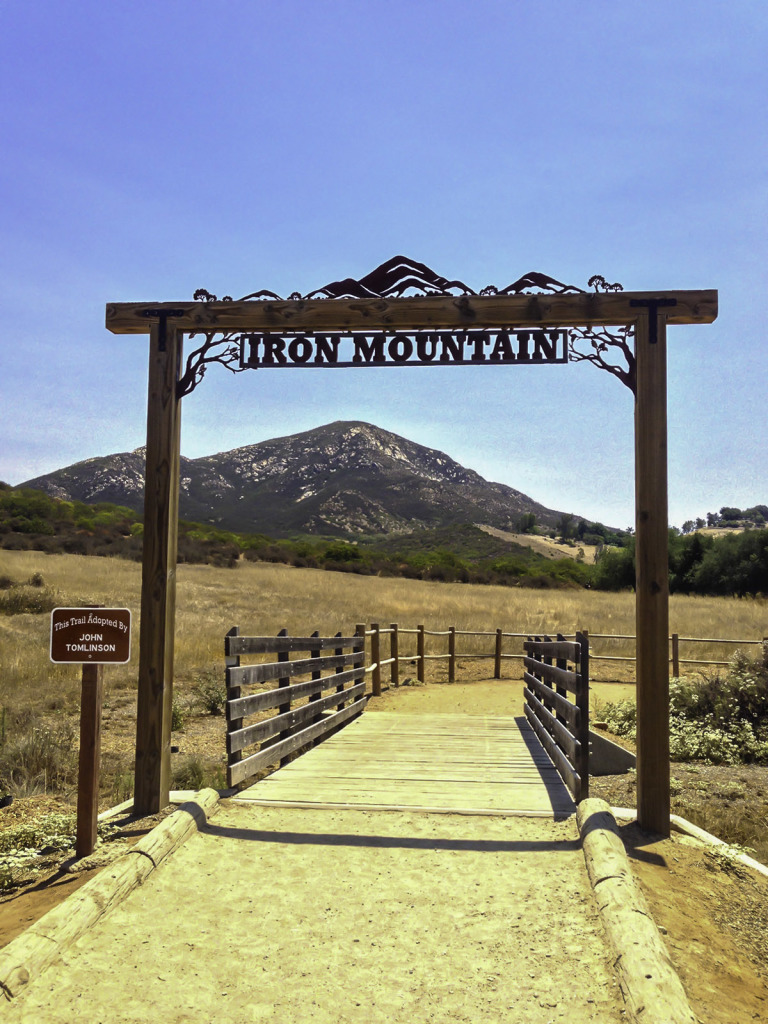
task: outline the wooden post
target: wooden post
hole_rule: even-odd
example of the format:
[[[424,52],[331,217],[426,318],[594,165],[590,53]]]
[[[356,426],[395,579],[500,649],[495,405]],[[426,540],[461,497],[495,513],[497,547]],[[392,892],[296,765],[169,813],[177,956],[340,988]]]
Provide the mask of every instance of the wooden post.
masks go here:
[[[670,834],[669,687],[668,641],[669,636],[668,585],[667,419],[666,320],[655,307],[637,317],[635,337],[637,385],[635,407],[636,537],[637,730],[637,773],[638,823],[643,830],[666,836]]]
[[[680,674],[679,649],[679,636],[677,633],[673,633],[671,638],[672,644],[672,678],[679,678]]]
[[[363,645],[360,652],[360,661],[354,663],[354,667],[365,667],[366,656],[365,647],[365,640],[366,628],[364,624],[356,624],[355,631],[355,636],[363,638]]]
[[[372,696],[381,696],[381,677],[380,658],[381,654],[380,645],[380,628],[379,623],[371,623],[372,634],[371,639],[371,659],[373,667],[372,674]]]
[[[392,658],[391,669],[391,685],[394,687],[399,687],[399,647],[398,624],[393,622],[390,626],[391,633],[390,636],[390,657]]]
[[[317,702],[321,697],[321,692],[319,688],[318,691],[309,695],[308,702]],[[318,648],[310,651],[310,657],[320,659],[322,651]],[[311,674],[311,679],[315,681],[321,678],[321,671],[315,670]],[[310,720],[313,724],[321,719],[321,714],[318,714]],[[319,637],[319,631],[315,630],[311,635],[314,637]]]
[[[556,685],[554,688],[557,694],[567,699],[568,695],[567,687],[560,685]],[[556,659],[556,667],[566,670],[568,669],[568,664],[567,659]],[[557,719],[562,723],[566,723],[566,718],[562,713],[556,712]],[[565,637],[562,633],[558,632],[556,636],[557,641],[565,641]]]
[[[425,683],[425,626],[422,624],[417,626],[417,680],[421,683]]]
[[[501,628],[497,628],[495,642],[494,665],[494,679],[501,679],[502,644],[502,632]]]
[[[278,714],[285,714],[291,711],[291,701],[289,694],[287,702],[278,705]],[[290,686],[290,676],[278,677],[278,688],[286,688]],[[288,662],[290,659],[290,653],[286,651],[277,652],[277,662]],[[293,731],[289,728],[281,731],[278,736],[280,740],[289,738]],[[290,763],[291,755],[286,755],[280,759],[280,767]],[[279,631],[278,636],[283,637],[288,635],[286,627]]]
[[[575,641],[581,646],[579,665],[579,672],[581,679],[580,690],[576,697],[576,702],[579,709],[579,728],[577,737],[580,743],[580,749],[579,762],[576,767],[580,777],[580,793],[579,800],[587,799],[589,795],[589,702],[590,672],[588,635],[586,631],[582,632],[576,631]]]
[[[456,675],[456,630],[455,626],[449,627],[448,646],[448,652],[449,656],[448,665],[448,679],[449,683],[454,683]]]
[[[76,837],[76,858],[82,858],[94,852],[97,836],[100,760],[101,750],[101,723],[103,696],[103,665],[83,663],[82,669],[80,736]]]
[[[231,765],[240,762],[242,758],[242,750],[231,752],[231,734],[243,727],[243,719],[227,720],[227,733],[226,737],[227,751],[228,787],[232,789],[231,776]],[[241,695],[241,686],[230,686],[227,669],[241,666],[241,660],[239,655],[225,655],[225,667],[227,700],[239,699]],[[239,627],[235,626],[227,633],[227,637],[236,637],[240,635]],[[225,642],[225,653],[226,651],[226,640]]]
[[[339,647],[334,649],[334,654],[340,656],[344,654],[344,647]],[[337,684],[336,688],[336,692],[339,693],[343,692],[344,688],[344,683],[342,682]],[[336,669],[335,674],[340,675],[344,672],[343,666]],[[346,707],[346,700],[338,706],[340,711]],[[335,635],[340,638],[343,634],[339,630]]]
[[[157,813],[169,803],[176,574],[178,519],[180,420],[181,406],[175,392],[182,355],[183,334],[164,322],[151,326],[148,395],[146,471],[142,581],[134,802],[134,813],[139,816]]]

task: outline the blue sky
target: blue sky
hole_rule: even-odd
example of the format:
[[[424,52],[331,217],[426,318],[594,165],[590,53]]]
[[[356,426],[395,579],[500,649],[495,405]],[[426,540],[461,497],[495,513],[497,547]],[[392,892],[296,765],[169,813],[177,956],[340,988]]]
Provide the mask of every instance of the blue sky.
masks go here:
[[[418,0],[225,2],[0,0],[0,299],[5,314],[0,346],[0,478],[14,484],[90,456],[134,449],[145,442],[147,342],[142,336],[114,336],[103,328],[106,302],[188,300],[197,287],[236,297],[260,288],[304,293],[341,277],[360,277],[391,256],[402,253],[474,288],[506,285],[531,269],[583,287],[595,272],[630,289],[718,288],[721,314],[715,324],[669,329],[670,519],[674,524],[721,507],[768,502],[765,328],[768,180],[768,7],[763,0],[725,2],[562,0]],[[434,448],[547,504],[624,528],[634,519],[632,396],[618,381],[590,366],[255,372],[235,377],[215,367],[182,408],[182,452],[192,458],[343,419],[364,419]]]

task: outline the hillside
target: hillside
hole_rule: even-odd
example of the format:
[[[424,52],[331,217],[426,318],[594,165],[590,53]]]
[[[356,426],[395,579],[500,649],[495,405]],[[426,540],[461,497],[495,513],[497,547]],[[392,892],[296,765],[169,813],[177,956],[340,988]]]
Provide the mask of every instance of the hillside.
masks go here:
[[[241,532],[264,533],[276,538],[307,534],[355,537],[398,534],[458,524],[482,523],[498,529],[514,531],[522,514],[534,515],[538,525],[554,528],[563,514],[547,508],[513,487],[487,481],[439,451],[422,446],[391,432],[359,421],[338,421],[321,427],[202,458],[181,460],[180,517]],[[27,481],[22,485],[68,501],[110,502],[141,512],[143,505],[144,449],[94,458]]]

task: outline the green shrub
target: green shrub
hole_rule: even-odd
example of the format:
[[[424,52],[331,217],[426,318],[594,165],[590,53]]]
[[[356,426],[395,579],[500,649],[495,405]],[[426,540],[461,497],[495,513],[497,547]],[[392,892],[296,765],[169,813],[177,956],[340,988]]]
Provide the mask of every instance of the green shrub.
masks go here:
[[[224,770],[221,765],[207,763],[198,755],[193,754],[186,757],[175,766],[172,771],[172,783],[174,789],[199,790],[208,787],[219,789],[225,788],[226,782]]]
[[[699,760],[715,764],[733,765],[740,763],[768,764],[768,668],[761,659],[752,659],[742,652],[738,652],[725,675],[716,674],[695,679],[684,678],[673,680],[670,685],[670,752],[672,760],[681,762]],[[634,701],[624,701],[600,706],[600,715],[616,735],[634,738],[636,730],[636,706]]]
[[[192,687],[192,697],[193,705],[205,714],[220,715],[224,713],[227,696],[227,688],[222,669],[207,669],[200,673]]]
[[[77,750],[76,731],[73,724],[48,725],[38,722],[24,729],[13,730],[18,733],[7,740],[0,750],[0,789],[19,797],[41,792],[59,791],[69,786],[74,780],[77,770]]]
[[[38,872],[40,865],[40,853],[53,854],[71,849],[75,846],[76,834],[76,816],[72,814],[52,813],[40,818],[20,823],[0,832],[0,892],[9,890]],[[115,826],[103,821],[96,826],[99,840],[106,840],[116,832]]]
[[[0,590],[0,614],[11,616],[24,613],[43,614],[50,612],[58,603],[57,596],[51,588],[45,587],[38,584],[30,585],[13,585],[9,588]]]
[[[172,714],[171,725],[172,731],[183,732],[185,727],[187,710],[182,704],[178,697],[174,694],[172,701]]]

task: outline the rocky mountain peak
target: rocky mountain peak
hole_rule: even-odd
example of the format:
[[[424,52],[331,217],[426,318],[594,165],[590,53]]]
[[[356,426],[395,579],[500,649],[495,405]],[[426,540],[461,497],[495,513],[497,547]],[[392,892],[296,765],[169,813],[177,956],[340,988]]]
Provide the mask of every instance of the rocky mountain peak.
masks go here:
[[[554,524],[560,515],[511,487],[489,482],[440,451],[426,447],[364,421],[336,421],[320,427],[192,460],[182,458],[180,512],[182,518],[218,524],[242,532],[262,532],[278,537],[301,533],[342,534],[389,534],[453,523],[482,523],[510,530],[522,513],[533,512],[540,523]],[[111,501],[142,510],[145,447],[127,453],[91,459],[25,483],[59,497],[89,501]]]

